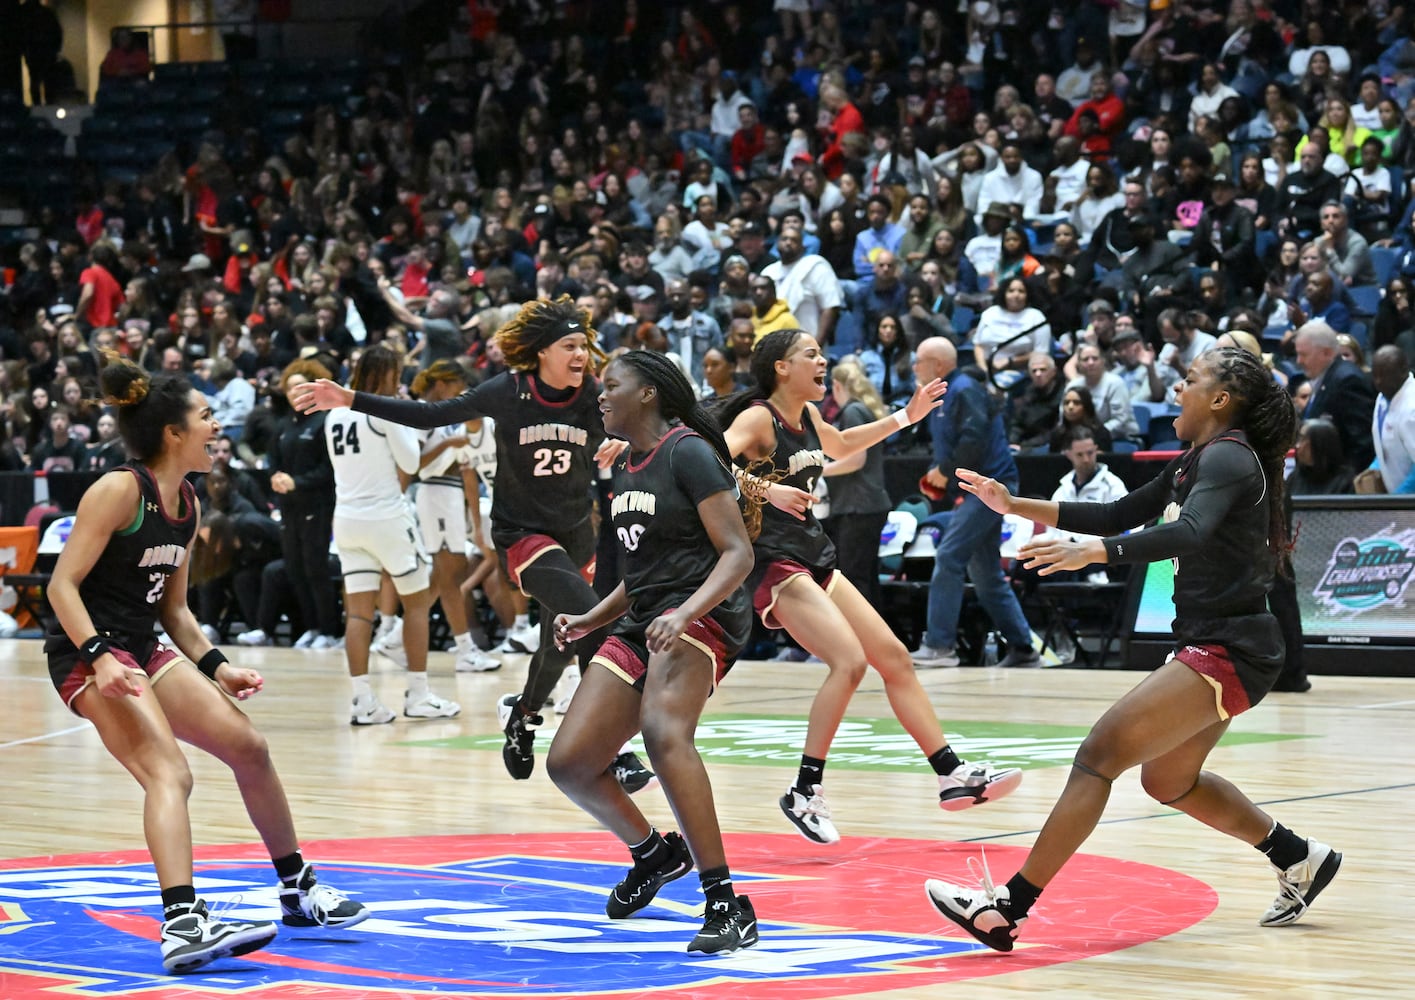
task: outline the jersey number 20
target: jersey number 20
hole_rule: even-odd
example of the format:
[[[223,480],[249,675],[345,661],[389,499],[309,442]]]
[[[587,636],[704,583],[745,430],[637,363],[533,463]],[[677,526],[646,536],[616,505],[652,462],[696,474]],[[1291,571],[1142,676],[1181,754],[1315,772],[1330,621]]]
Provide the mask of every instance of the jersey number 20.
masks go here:
[[[332,447],[335,455],[340,456],[344,455],[346,450],[354,454],[359,454],[360,450],[358,436],[358,424],[345,425],[335,424],[332,430]]]
[[[558,449],[540,448],[535,451],[533,456],[535,460],[533,475],[538,476],[560,475],[569,471],[572,459],[572,452],[564,449]]]

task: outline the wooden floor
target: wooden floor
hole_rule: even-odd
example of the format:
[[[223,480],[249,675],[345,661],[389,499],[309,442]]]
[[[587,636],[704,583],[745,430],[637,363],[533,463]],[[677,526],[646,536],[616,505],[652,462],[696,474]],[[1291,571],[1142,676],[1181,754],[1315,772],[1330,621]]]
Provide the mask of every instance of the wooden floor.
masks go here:
[[[1387,997],[1410,994],[1411,944],[1415,942],[1415,893],[1410,892],[1410,832],[1415,829],[1414,680],[1316,677],[1312,693],[1274,695],[1234,725],[1235,733],[1296,737],[1220,746],[1210,763],[1290,827],[1332,843],[1346,854],[1341,875],[1301,924],[1286,929],[1260,929],[1256,920],[1274,896],[1276,881],[1256,852],[1147,799],[1131,773],[1117,781],[1105,821],[1083,849],[1088,854],[1175,869],[1215,889],[1217,908],[1197,923],[1167,937],[1086,959],[1032,968],[988,965],[985,978],[868,994],[894,998],[1051,996],[1100,997]],[[433,656],[434,689],[462,701],[461,719],[354,729],[347,724],[348,687],[340,654],[251,649],[238,655],[266,675],[265,691],[246,706],[271,743],[304,840],[522,833],[594,832],[595,825],[556,791],[539,766],[530,782],[512,785],[495,750],[409,745],[410,741],[494,734],[496,695],[519,686],[526,658],[512,657],[500,674],[451,676],[450,655]],[[38,641],[0,641],[0,790],[0,852],[9,859],[143,848],[139,790],[102,747],[93,730],[62,708],[46,675]],[[935,808],[932,776],[921,759],[913,770],[830,769],[825,783],[844,841],[836,864],[880,838],[984,843],[993,851],[1030,845],[1068,773],[1062,764],[1028,770],[1022,788],[1008,800],[958,814]],[[1140,673],[969,668],[920,673],[949,733],[1001,722],[1019,727],[1087,727]],[[802,718],[824,667],[773,662],[740,664],[709,706],[709,718]],[[794,775],[793,764],[739,764],[728,758],[708,761],[723,826],[730,834],[789,834],[775,800]],[[219,764],[192,752],[197,788],[190,807],[198,844],[242,844],[255,840],[228,774]],[[973,848],[911,853],[890,890],[917,909],[925,876],[965,877],[961,860]],[[852,703],[850,719],[890,718],[881,683],[871,672]],[[1066,924],[1066,894],[1056,889],[1038,904],[1035,920]],[[374,684],[392,707],[401,693],[401,676],[384,662]],[[646,811],[665,829],[672,820],[660,791],[644,793]],[[0,934],[0,964],[24,939]],[[917,932],[950,936],[942,920]],[[0,970],[0,998],[15,996]],[[969,961],[1009,962],[987,954]]]

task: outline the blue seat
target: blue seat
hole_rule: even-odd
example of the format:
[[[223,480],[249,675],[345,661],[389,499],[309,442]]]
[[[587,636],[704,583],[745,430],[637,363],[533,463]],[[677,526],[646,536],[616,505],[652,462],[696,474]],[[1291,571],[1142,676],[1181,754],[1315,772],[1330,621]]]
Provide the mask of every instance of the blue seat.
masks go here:
[[[1349,334],[1357,343],[1361,348],[1362,352],[1365,353],[1369,351],[1369,333],[1367,324],[1359,321],[1354,321],[1350,326]]]
[[[955,331],[961,335],[966,336],[973,328],[976,318],[974,310],[965,306],[955,306],[951,319]]]
[[[1353,286],[1348,289],[1353,303],[1352,312],[1354,316],[1365,317],[1375,317],[1382,295],[1382,287],[1375,285],[1368,286]]]
[[[1398,251],[1390,247],[1378,247],[1374,246],[1370,248],[1371,259],[1376,273],[1377,283],[1381,288],[1386,288],[1395,273],[1399,258]]]
[[[1152,412],[1150,404],[1140,402],[1131,404],[1138,428],[1137,433],[1142,438],[1148,438]]]

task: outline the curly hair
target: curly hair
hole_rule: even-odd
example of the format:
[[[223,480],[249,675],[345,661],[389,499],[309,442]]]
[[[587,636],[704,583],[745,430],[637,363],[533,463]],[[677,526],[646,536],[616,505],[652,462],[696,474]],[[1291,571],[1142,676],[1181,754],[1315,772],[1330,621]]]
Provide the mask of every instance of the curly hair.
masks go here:
[[[323,379],[332,379],[333,375],[326,366],[311,358],[302,358],[290,362],[281,372],[278,380],[278,384],[282,392],[286,390],[288,380],[294,376],[302,376],[311,382]]]
[[[590,313],[582,309],[566,294],[552,301],[533,300],[524,304],[513,318],[502,326],[493,337],[500,348],[509,368],[526,372],[535,371],[539,363],[539,352],[564,336],[584,331],[588,341],[588,348],[597,369],[606,358],[598,344]]]

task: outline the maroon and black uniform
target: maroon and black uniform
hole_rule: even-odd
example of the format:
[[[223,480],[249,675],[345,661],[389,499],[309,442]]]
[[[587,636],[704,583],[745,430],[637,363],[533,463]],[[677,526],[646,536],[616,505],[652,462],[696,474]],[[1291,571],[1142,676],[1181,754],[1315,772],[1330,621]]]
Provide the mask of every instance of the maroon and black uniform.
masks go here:
[[[153,676],[180,654],[160,644],[156,637],[157,608],[170,576],[183,565],[196,528],[196,504],[194,491],[189,481],[182,482],[179,510],[172,515],[164,507],[156,481],[148,467],[136,463],[120,466],[113,474],[132,474],[138,482],[140,499],[130,525],[113,533],[96,562],[79,585],[79,594],[99,636],[106,638],[118,659]],[[45,648],[52,680],[68,704],[93,670],[57,622],[46,635]]]
[[[1103,537],[1110,562],[1151,562],[1168,558],[1175,559],[1174,601],[1177,614],[1173,624],[1177,645],[1175,657],[1212,681],[1218,689],[1225,718],[1255,706],[1273,686],[1284,664],[1284,645],[1280,629],[1265,599],[1274,575],[1278,555],[1269,546],[1269,509],[1272,498],[1258,458],[1242,431],[1229,431],[1171,461],[1154,480],[1110,504],[1060,503],[1057,528]],[[1154,520],[1167,511],[1178,516],[1167,522],[1127,536],[1119,532]]]
[[[781,585],[792,576],[804,573],[828,591],[836,568],[836,553],[833,543],[812,511],[806,510],[804,522],[768,504],[763,504],[761,531],[753,546],[756,562],[747,584],[755,606],[767,627],[779,627],[771,613]],[[799,424],[792,424],[767,401],[752,404],[766,407],[772,416],[777,446],[766,460],[770,467],[761,469],[762,476],[779,477],[778,481],[809,493],[814,490],[827,460],[811,418],[805,407],[797,416]]]
[[[698,503],[720,492],[738,493],[735,477],[703,437],[685,427],[675,427],[646,454],[624,455],[616,462],[609,518],[623,556],[624,584],[630,603],[628,612],[611,627],[611,635],[593,658],[641,689],[648,656],[644,632],[655,619],[681,606],[705,582],[717,565],[720,556],[698,514]],[[751,606],[746,590],[742,587],[689,627],[683,636],[713,661],[719,680],[746,643],[751,631]]]
[[[504,372],[448,401],[420,402],[357,392],[352,409],[415,428],[435,428],[483,417],[494,418],[498,477],[493,495],[491,537],[509,580],[541,605],[541,642],[532,659],[523,695],[526,704],[539,707],[548,697],[574,654],[557,650],[550,628],[557,613],[582,614],[599,602],[589,582],[593,577],[596,539],[591,518],[593,506],[591,490],[598,471],[593,457],[605,437],[598,401],[599,382],[588,375],[578,388],[557,390],[542,385],[533,373]],[[575,644],[585,666],[603,635],[598,633]]]

